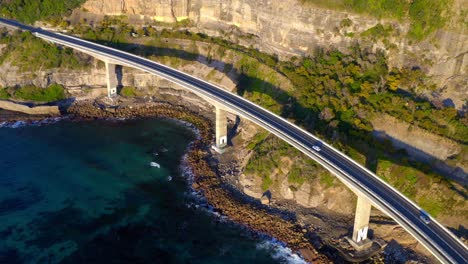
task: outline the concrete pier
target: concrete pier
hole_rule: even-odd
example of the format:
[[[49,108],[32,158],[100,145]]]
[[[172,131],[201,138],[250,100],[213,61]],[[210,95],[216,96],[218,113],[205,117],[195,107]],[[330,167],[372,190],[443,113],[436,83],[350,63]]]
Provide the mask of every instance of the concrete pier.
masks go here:
[[[367,237],[369,229],[369,224],[371,208],[371,204],[369,200],[363,196],[358,194],[357,206],[356,207],[355,218],[353,230],[352,238],[349,242],[358,250],[365,249],[372,244],[372,241]]]
[[[118,83],[116,71],[116,65],[111,63],[105,62],[106,70],[107,86],[108,96],[109,98],[115,96],[117,93],[117,89]]]
[[[216,126],[215,124],[216,132],[216,141],[215,148],[219,153],[227,144],[227,114],[225,110],[217,106],[215,106],[216,110]]]

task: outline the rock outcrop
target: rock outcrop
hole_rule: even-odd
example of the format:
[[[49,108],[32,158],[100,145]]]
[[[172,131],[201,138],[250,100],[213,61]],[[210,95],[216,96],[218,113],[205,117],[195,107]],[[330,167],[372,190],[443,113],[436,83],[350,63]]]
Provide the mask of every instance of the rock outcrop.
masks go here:
[[[24,113],[31,115],[46,115],[55,116],[60,115],[60,112],[58,106],[40,106],[30,107],[25,105],[12,102],[8,101],[0,100],[0,109]]]

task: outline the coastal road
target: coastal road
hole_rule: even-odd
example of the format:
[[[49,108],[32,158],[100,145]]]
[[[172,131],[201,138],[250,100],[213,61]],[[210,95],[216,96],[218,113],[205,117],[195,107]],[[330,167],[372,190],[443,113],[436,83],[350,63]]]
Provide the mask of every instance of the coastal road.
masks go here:
[[[388,215],[404,228],[422,244],[440,261],[444,263],[458,263],[463,264],[468,263],[468,248],[447,229],[431,217],[429,225],[420,219],[421,208],[367,169],[315,136],[283,118],[241,97],[212,84],[169,67],[132,54],[70,36],[23,25],[17,22],[0,18],[0,24],[33,32],[37,37],[82,51],[97,57],[154,74],[174,82],[205,98],[214,101],[229,110],[261,126],[270,132],[281,138],[307,155],[329,170],[354,191],[363,195],[369,199],[374,206]],[[316,151],[311,147],[318,144],[322,150]]]

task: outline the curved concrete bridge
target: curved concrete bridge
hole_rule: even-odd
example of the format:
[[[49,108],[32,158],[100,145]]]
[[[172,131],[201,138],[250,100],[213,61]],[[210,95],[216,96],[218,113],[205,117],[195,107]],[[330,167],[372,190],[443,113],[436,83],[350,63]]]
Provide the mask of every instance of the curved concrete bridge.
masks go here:
[[[186,88],[214,104],[216,108],[216,142],[215,149],[220,150],[226,145],[227,139],[226,112],[232,112],[255,123],[284,140],[323,166],[336,176],[355,193],[358,197],[354,226],[351,242],[357,249],[362,248],[369,244],[367,236],[371,206],[374,206],[392,218],[422,244],[440,261],[444,263],[468,263],[468,248],[448,230],[434,219],[428,216],[429,222],[421,219],[421,208],[367,169],[313,135],[279,116],[217,86],[169,67],[138,56],[74,37],[27,26],[13,21],[0,18],[0,25],[33,32],[37,37],[81,51],[106,62],[108,96],[112,96],[116,93],[117,79],[114,65],[121,65],[131,67],[154,74],[174,82]],[[320,146],[320,150],[314,149],[314,146]]]

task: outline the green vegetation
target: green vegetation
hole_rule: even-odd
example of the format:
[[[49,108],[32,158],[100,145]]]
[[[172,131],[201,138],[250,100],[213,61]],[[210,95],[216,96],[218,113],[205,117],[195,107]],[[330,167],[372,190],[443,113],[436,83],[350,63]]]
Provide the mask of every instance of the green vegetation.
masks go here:
[[[265,191],[269,189],[273,182],[269,175],[263,175],[262,178],[262,183],[261,187],[263,191]]]
[[[402,19],[406,16],[410,3],[405,0],[331,0],[301,0],[306,3],[311,3],[318,6],[326,8],[350,11],[357,13],[362,13],[371,15],[380,18],[390,17],[391,18]]]
[[[7,44],[7,47],[5,48],[0,56],[0,63],[9,62],[14,66],[19,67],[20,71],[27,71],[34,72],[47,69],[58,68],[63,68],[78,69],[84,67],[85,63],[82,62],[74,55],[72,50],[68,48],[62,48],[44,41],[35,37],[29,32],[17,32],[10,35],[0,31],[0,44]]]
[[[120,92],[121,95],[127,97],[132,97],[139,96],[140,94],[136,89],[135,87],[131,87],[125,86],[125,88],[124,86]]]
[[[57,84],[53,84],[46,88],[40,88],[35,86],[29,85],[16,89],[12,98],[25,100],[30,101],[47,102],[51,102],[61,100],[65,98],[65,91],[63,86]]]
[[[412,0],[409,10],[409,14],[411,23],[411,27],[408,33],[410,37],[417,40],[421,40],[438,29],[443,27],[447,19],[447,11],[451,4],[451,0]]]
[[[11,97],[6,88],[1,88],[0,86],[0,99],[9,99]]]
[[[361,165],[365,165],[366,159],[364,155],[359,152],[355,149],[351,147],[349,147],[346,154],[350,157],[355,161],[361,164]]]
[[[258,133],[257,133],[251,141],[247,146],[247,147],[249,150],[253,150],[257,145],[264,141],[269,134],[267,131],[263,131]]]
[[[335,177],[330,174],[331,173],[325,172],[327,173],[321,173],[320,178],[320,183],[324,185],[328,188],[332,187],[334,185]]]
[[[391,168],[393,163],[392,162],[388,160],[382,159],[383,160],[379,160],[378,165],[378,171],[383,175],[387,173],[390,168]]]
[[[301,0],[305,3],[310,3],[320,7],[328,8],[370,15],[379,18],[393,18],[401,21],[406,20],[410,20],[411,26],[407,36],[416,40],[422,40],[436,30],[444,26],[448,16],[448,12],[453,0],[414,0],[410,1],[404,0],[323,0]]]
[[[303,184],[303,183],[316,177],[320,174],[326,174],[326,172],[323,168],[300,152],[283,141],[263,131],[259,133],[254,137],[253,142],[256,142],[254,149],[255,151],[246,167],[246,173],[250,174],[254,174],[262,178],[262,187],[265,190],[273,184],[273,182],[270,176],[274,173],[287,176],[289,183],[299,186]]]
[[[306,178],[305,178],[301,168],[297,166],[293,166],[290,171],[288,175],[288,182],[292,184],[296,184],[300,186],[301,185],[305,182]]]
[[[417,69],[388,69],[384,53],[373,54],[354,46],[348,55],[335,50],[328,51],[317,50],[314,57],[306,58],[295,63],[281,63],[279,70],[291,80],[297,89],[288,94],[295,99],[296,104],[283,110],[283,115],[299,120],[303,120],[305,126],[325,134],[337,130],[354,138],[365,138],[370,141],[371,136],[367,133],[373,130],[369,120],[378,112],[386,113],[440,135],[449,137],[460,142],[467,143],[468,127],[463,124],[465,116],[457,114],[457,110],[437,103],[432,104],[416,95],[424,91],[431,90],[433,86],[421,70]],[[399,88],[405,88],[414,94],[405,93]]]
[[[351,19],[347,18],[343,19],[340,23],[340,25],[343,29],[344,28],[351,26],[353,24]]]
[[[436,217],[441,213],[443,212],[452,213],[450,209],[452,208],[454,203],[449,199],[444,198],[443,196],[437,197],[434,196],[436,195],[430,195],[428,194],[427,196],[423,196],[417,200],[418,205],[425,209],[429,214],[435,217]]]
[[[444,181],[440,176],[436,175],[428,168],[419,164],[404,162],[401,165],[383,158],[378,160],[378,164],[377,175],[381,176],[388,182],[418,204],[432,215],[436,216],[441,213],[448,213],[453,214],[454,208],[460,207],[464,208],[464,199],[458,193],[453,191],[454,187],[449,183]],[[467,214],[466,210],[461,210],[460,213]],[[466,194],[466,190],[463,190],[462,193]]]
[[[0,99],[16,99],[28,101],[45,102],[51,102],[61,100],[65,98],[65,90],[63,86],[57,84],[53,84],[46,88],[42,88],[32,85],[28,85],[21,87],[0,88]]]
[[[385,26],[379,23],[375,26],[365,31],[360,34],[362,37],[366,37],[371,39],[374,40],[383,39],[390,36],[393,31],[393,27],[390,25],[385,25]]]
[[[16,19],[23,22],[31,24],[39,20],[48,20],[55,19],[59,18],[85,2],[85,0],[6,0],[4,1],[0,1],[0,15],[7,17]]]

